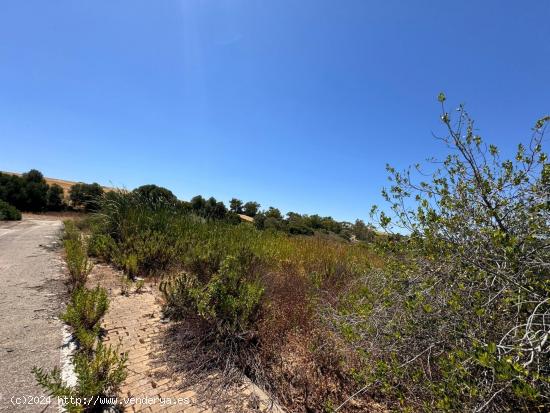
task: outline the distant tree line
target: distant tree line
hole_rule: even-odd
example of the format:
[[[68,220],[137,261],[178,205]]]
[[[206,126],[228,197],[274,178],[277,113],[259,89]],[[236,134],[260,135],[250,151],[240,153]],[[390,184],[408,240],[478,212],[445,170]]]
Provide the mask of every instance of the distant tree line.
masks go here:
[[[21,211],[37,212],[49,210],[56,211],[63,209],[63,190],[58,184],[48,185],[43,176],[38,170],[33,169],[28,172],[21,175],[22,176],[0,173],[0,199],[11,205]]]
[[[146,198],[150,201],[156,203],[160,202],[174,205],[179,209],[206,219],[223,220],[238,224],[243,221],[242,216],[253,218],[254,225],[261,230],[274,230],[296,235],[312,235],[316,233],[334,234],[347,240],[373,241],[376,234],[374,228],[357,219],[354,223],[336,221],[331,217],[324,217],[317,215],[302,215],[292,211],[283,216],[279,209],[272,207],[262,211],[259,202],[252,201],[244,202],[236,198],[231,198],[228,209],[223,202],[211,197],[207,199],[200,195],[195,196],[189,201],[180,201],[169,189],[151,184],[136,187],[132,192]],[[33,169],[19,176],[10,174],[0,173],[0,199],[20,211],[37,212],[49,211],[74,210],[93,212],[100,208],[100,201],[105,192],[102,186],[97,183],[76,183],[69,190],[68,197],[64,196],[63,188],[56,184],[49,185],[40,171]]]
[[[17,211],[34,212],[59,211],[73,209],[89,211],[95,211],[98,207],[98,201],[104,192],[103,188],[97,183],[90,184],[82,183],[78,183],[72,186],[69,192],[69,197],[66,198],[62,187],[57,184],[48,184],[41,172],[35,169],[34,169],[20,175],[9,174],[0,172],[0,200],[4,203]],[[9,215],[3,214],[4,217]]]
[[[317,232],[328,234],[336,234],[348,240],[353,240],[370,241],[374,240],[376,233],[373,227],[364,223],[362,220],[356,220],[355,223],[337,221],[330,217],[324,217],[317,215],[304,215],[294,212],[288,212],[285,217],[278,208],[270,207],[266,210],[260,210],[261,204],[252,201],[244,203],[237,198],[233,198],[230,202],[229,212],[246,215],[254,218],[254,224],[259,229],[268,229],[281,231],[296,235],[312,235]]]
[[[374,240],[376,233],[373,227],[358,219],[354,223],[337,221],[331,217],[323,217],[317,214],[311,215],[304,214],[304,215],[294,212],[288,212],[284,217],[278,208],[270,207],[267,210],[259,212],[255,218],[255,224],[258,229],[272,229],[282,231],[296,235],[312,235],[316,233],[333,234],[337,235],[347,240],[358,240],[370,242]]]

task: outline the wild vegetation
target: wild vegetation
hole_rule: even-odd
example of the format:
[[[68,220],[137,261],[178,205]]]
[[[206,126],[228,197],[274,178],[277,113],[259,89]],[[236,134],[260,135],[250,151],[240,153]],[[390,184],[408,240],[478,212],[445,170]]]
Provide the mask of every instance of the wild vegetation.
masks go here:
[[[258,203],[231,199],[228,210],[222,202],[197,196],[188,202],[178,200],[169,190],[149,184],[133,191],[117,190],[87,198],[93,214],[77,228],[67,222],[65,244],[73,297],[63,319],[72,327],[85,361],[102,356],[113,375],[103,379],[105,392],[115,390],[124,362],[97,343],[98,322],[107,305],[103,291],[83,289],[91,267],[87,254],[121,268],[130,277],[157,277],[165,302],[163,310],[195,351],[193,360],[187,363],[189,380],[205,378],[214,369],[221,369],[229,382],[245,374],[265,389],[290,412],[325,411],[366,411],[374,399],[396,411],[457,412],[548,411],[550,407],[550,165],[543,149],[545,128],[550,116],[536,122],[529,143],[520,145],[513,159],[502,158],[497,146],[484,144],[463,106],[458,108],[455,120],[445,109],[445,95],[440,96],[445,135],[439,138],[449,150],[447,158],[433,161],[431,172],[418,165],[400,172],[388,165],[391,187],[382,191],[394,216],[372,209],[372,217],[389,235],[382,235],[363,222],[342,223],[327,217],[289,213],[285,217],[274,207],[262,211]],[[69,391],[57,382],[57,376],[37,371],[38,380],[61,393]],[[238,214],[254,215],[254,225],[241,221]]]
[[[291,406],[306,397],[310,406],[324,409],[326,394],[341,384],[332,365],[332,378],[320,377],[312,368],[303,372],[302,383],[281,382],[281,378],[291,373],[279,370],[295,354],[291,347],[283,348],[278,344],[287,337],[309,357],[320,357],[315,363],[322,367],[326,361],[317,353],[310,353],[310,349],[320,345],[319,340],[330,332],[321,322],[318,305],[325,300],[323,290],[338,291],[349,281],[358,277],[380,263],[372,248],[365,244],[353,243],[321,237],[296,237],[277,231],[263,231],[246,223],[236,225],[227,221],[201,216],[164,199],[155,199],[138,192],[114,191],[103,198],[101,209],[86,224],[89,235],[89,252],[97,258],[105,260],[134,275],[161,277],[161,288],[166,299],[165,314],[174,320],[194,323],[189,329],[196,333],[190,340],[199,339],[205,352],[194,360],[203,367],[198,374],[215,367],[223,369],[229,379],[245,372]],[[321,389],[305,397],[305,392],[314,384]],[[345,385],[352,389],[351,380]]]
[[[363,411],[371,400],[380,400],[392,409],[406,411],[546,411],[550,406],[550,342],[549,253],[550,168],[542,146],[546,118],[536,123],[530,144],[520,146],[514,160],[501,160],[497,147],[484,144],[462,106],[455,122],[444,109],[442,119],[448,134],[442,138],[451,151],[426,182],[414,183],[415,169],[399,172],[388,166],[393,186],[384,193],[397,218],[372,210],[383,228],[401,226],[407,235],[395,237],[372,236],[371,228],[359,222],[370,243],[350,243],[344,238],[292,236],[309,231],[292,231],[278,225],[264,225],[268,221],[319,229],[323,218],[289,214],[287,220],[274,208],[256,214],[256,226],[221,219],[221,204],[196,198],[188,205],[165,196],[151,196],[146,192],[113,191],[102,199],[99,212],[88,223],[90,253],[137,275],[162,277],[161,288],[165,298],[165,314],[194,332],[197,366],[222,368],[229,377],[245,373],[267,390],[290,411]],[[233,199],[227,213],[241,213],[242,202]]]
[[[65,382],[58,367],[48,372],[38,367],[32,369],[38,383],[49,395],[63,399],[65,410],[70,413],[93,412],[103,412],[106,407],[113,407],[103,402],[117,395],[118,388],[126,377],[127,354],[119,354],[118,349],[105,345],[101,341],[101,328],[100,323],[109,306],[107,292],[99,286],[89,290],[85,285],[90,268],[88,263],[87,248],[84,238],[72,221],[66,221],[65,226],[64,243],[66,250],[66,259],[70,274],[68,283],[71,294],[69,303],[65,311],[59,316],[70,328],[78,349],[72,358],[76,380],[75,384]]]
[[[84,286],[93,267],[93,265],[88,258],[88,247],[81,233],[76,227],[75,222],[68,220],[65,223],[64,241],[63,243],[65,251],[65,258],[69,274],[68,286],[71,292]]]

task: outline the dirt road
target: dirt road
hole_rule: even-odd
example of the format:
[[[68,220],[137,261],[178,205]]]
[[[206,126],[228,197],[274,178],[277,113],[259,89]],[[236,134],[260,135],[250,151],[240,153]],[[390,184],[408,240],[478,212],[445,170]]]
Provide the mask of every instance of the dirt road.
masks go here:
[[[51,405],[29,404],[29,398],[25,402],[23,397],[45,395],[36,383],[30,369],[34,366],[52,368],[60,364],[61,322],[56,318],[62,308],[61,296],[64,290],[58,254],[54,247],[58,241],[62,223],[58,220],[25,217],[21,222],[0,223],[0,412],[53,412],[58,410],[56,402]]]

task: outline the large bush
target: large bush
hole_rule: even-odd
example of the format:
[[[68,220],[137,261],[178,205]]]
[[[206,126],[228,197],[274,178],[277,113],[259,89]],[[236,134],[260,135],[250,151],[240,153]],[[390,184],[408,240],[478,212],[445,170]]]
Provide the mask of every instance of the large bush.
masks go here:
[[[364,367],[356,372],[359,384],[401,407],[425,411],[547,411],[550,406],[550,271],[548,265],[550,261],[550,205],[548,201],[549,163],[542,149],[544,125],[550,118],[537,122],[529,145],[520,145],[513,160],[502,159],[496,146],[484,144],[463,107],[459,107],[456,122],[444,109],[441,117],[448,133],[440,139],[453,150],[438,166],[429,180],[416,182],[415,169],[399,172],[389,166],[393,186],[383,193],[395,213],[394,225],[405,229],[410,235],[407,240],[386,247],[394,250],[392,259],[382,272],[373,273],[350,285],[330,318],[334,329],[345,336],[364,361]],[[392,224],[391,218],[381,213],[379,222],[386,227]]]
[[[5,220],[21,220],[21,213],[15,207],[0,199],[0,221]]]

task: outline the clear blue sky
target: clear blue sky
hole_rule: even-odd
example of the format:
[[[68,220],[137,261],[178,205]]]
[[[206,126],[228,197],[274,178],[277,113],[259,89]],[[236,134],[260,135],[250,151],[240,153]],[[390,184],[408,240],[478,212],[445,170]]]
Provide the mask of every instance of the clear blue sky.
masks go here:
[[[401,167],[443,152],[430,133],[442,132],[436,95],[444,89],[451,105],[465,102],[485,139],[509,150],[528,135],[535,120],[550,110],[550,1],[440,1],[300,0],[62,1],[4,0],[0,12],[0,170],[23,171],[37,167],[47,176],[132,187],[151,182],[168,187],[184,200],[201,193],[227,202],[232,196],[279,207],[283,212],[319,213],[341,219],[367,218],[371,203],[380,203],[380,188],[386,184],[385,162]]]

